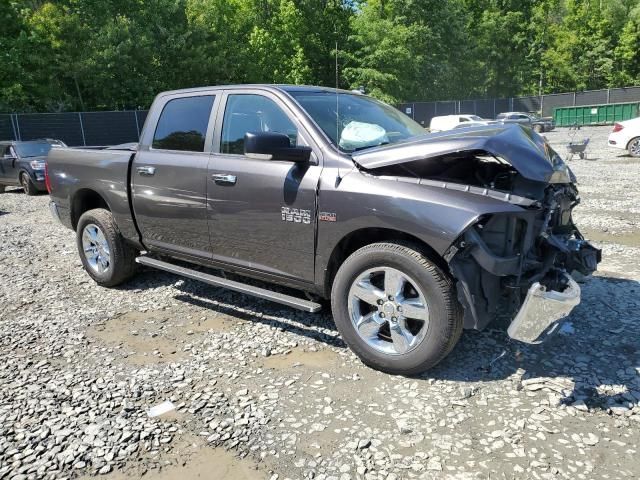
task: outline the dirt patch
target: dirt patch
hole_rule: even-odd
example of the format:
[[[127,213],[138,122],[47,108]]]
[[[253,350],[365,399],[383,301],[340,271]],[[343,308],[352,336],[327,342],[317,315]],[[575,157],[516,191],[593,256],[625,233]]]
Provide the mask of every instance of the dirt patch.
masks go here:
[[[330,367],[335,367],[341,364],[342,361],[340,356],[332,350],[326,349],[315,351],[305,351],[301,349],[294,349],[286,355],[276,355],[268,357],[264,360],[264,367],[270,369],[278,370],[304,367],[312,369],[326,369]]]
[[[640,247],[640,231],[617,233],[602,232],[602,230],[585,228],[582,233],[587,238],[594,243],[603,242],[609,242],[632,247]]]
[[[228,330],[232,323],[225,317],[215,312],[196,318],[185,317],[184,312],[175,313],[170,310],[155,310],[144,312],[132,311],[114,318],[104,323],[99,324],[89,329],[88,336],[114,347],[124,350],[126,362],[136,365],[143,365],[177,361],[185,357],[183,349],[184,344],[193,342],[194,338],[208,332],[219,332]]]
[[[200,439],[190,436],[194,440],[189,443],[185,441],[180,445],[175,447],[171,454],[164,455],[159,460],[162,468],[149,469],[141,465],[112,473],[101,477],[107,480],[124,480],[139,479],[170,480],[204,479],[211,480],[256,480],[265,478],[266,473],[257,471],[257,466],[247,459],[241,459],[235,456],[233,452],[222,449],[213,449],[203,445]],[[85,477],[86,480],[93,477]]]

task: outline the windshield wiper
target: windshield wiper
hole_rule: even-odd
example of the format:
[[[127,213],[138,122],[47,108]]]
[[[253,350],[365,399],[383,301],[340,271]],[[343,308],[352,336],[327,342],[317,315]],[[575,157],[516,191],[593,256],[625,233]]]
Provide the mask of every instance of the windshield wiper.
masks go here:
[[[389,141],[374,145],[359,147],[355,148],[352,152],[361,151],[366,149],[373,148],[390,144],[392,142],[387,142]]]

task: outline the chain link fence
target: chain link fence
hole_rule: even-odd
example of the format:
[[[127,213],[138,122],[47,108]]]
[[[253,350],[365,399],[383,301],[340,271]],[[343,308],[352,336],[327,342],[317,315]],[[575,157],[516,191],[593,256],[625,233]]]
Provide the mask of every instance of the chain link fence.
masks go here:
[[[555,109],[561,107],[597,105],[619,103],[640,102],[640,86],[629,87],[577,92],[507,98],[425,102],[411,102],[398,105],[399,109],[427,128],[433,116],[457,114],[473,114],[485,118],[494,119],[499,113],[511,111],[538,112],[545,116],[553,116]]]
[[[148,112],[144,110],[134,111],[114,111],[59,113],[0,114],[0,140],[29,140],[41,138],[53,138],[61,140],[70,146],[94,146],[113,145],[130,142],[137,142]],[[543,116],[552,116],[557,107],[598,105],[616,103],[640,102],[640,86],[631,87],[578,92],[507,98],[405,103],[398,105],[399,109],[423,125],[427,127],[434,116],[457,114],[471,114],[493,119],[499,113],[509,111],[542,112]]]
[[[61,140],[70,146],[98,146],[113,145],[131,142],[137,142],[148,111],[138,110],[133,111],[76,112],[68,113],[0,114],[0,140],[30,140],[42,138],[52,138]]]

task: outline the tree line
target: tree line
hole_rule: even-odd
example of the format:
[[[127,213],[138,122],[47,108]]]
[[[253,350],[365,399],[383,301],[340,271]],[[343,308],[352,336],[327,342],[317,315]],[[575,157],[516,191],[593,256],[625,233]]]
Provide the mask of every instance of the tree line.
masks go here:
[[[370,94],[389,102],[497,97],[592,89],[640,84],[640,0],[180,0],[1,0],[0,5],[0,111],[59,111],[146,108],[159,91],[193,86],[238,83],[288,83],[363,88]]]

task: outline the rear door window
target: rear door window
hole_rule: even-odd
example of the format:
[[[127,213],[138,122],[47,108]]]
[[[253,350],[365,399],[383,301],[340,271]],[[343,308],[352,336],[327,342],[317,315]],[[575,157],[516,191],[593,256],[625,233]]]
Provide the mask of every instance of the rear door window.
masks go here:
[[[244,155],[244,137],[247,132],[269,132],[282,133],[288,136],[293,147],[297,144],[298,131],[295,125],[281,108],[272,100],[261,95],[247,94],[228,95],[223,122],[221,144],[221,153]]]
[[[155,149],[200,152],[204,152],[206,133],[215,96],[198,96],[192,97],[178,98],[171,100],[165,105],[158,122],[151,147]]]

